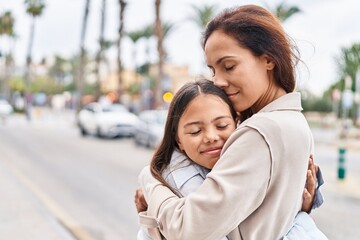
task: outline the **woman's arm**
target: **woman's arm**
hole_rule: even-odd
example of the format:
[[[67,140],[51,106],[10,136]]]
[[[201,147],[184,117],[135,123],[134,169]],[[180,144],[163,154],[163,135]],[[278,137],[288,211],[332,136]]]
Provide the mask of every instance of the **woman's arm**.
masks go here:
[[[185,199],[180,199],[176,196],[168,189],[152,178],[149,168],[145,168],[141,173],[139,177],[140,183],[145,192],[145,196],[149,204],[148,211],[148,215],[156,216],[160,223],[159,228],[165,237],[172,239],[218,239],[224,236],[236,227],[253,212],[257,209],[265,197],[270,178],[271,168],[271,158],[268,146],[263,137],[255,131],[250,129],[246,129],[225,152],[201,186],[196,192],[191,194]],[[256,143],[256,151],[247,152],[243,149],[254,149],[253,143]]]

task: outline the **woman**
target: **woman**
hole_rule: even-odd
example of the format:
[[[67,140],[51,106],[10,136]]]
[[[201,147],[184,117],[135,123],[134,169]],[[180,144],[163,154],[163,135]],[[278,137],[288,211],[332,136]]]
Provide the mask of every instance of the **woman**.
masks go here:
[[[224,90],[236,111],[240,113],[242,122],[232,134],[223,147],[221,157],[197,191],[184,198],[180,198],[152,177],[149,168],[144,168],[139,177],[148,205],[148,215],[156,217],[162,234],[168,239],[219,239],[231,231],[230,239],[280,239],[286,234],[302,204],[302,195],[307,169],[307,157],[313,153],[313,137],[302,112],[300,94],[294,93],[295,83],[294,69],[297,59],[279,21],[268,11],[261,7],[252,4],[224,11],[208,24],[204,34],[203,45],[208,66],[213,71],[213,83]]]

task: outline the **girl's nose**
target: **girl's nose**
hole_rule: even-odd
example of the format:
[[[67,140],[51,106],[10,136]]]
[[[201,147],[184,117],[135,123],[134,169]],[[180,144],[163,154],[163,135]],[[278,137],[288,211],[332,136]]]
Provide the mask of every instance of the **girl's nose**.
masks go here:
[[[219,140],[219,136],[215,130],[208,130],[205,135],[204,138],[204,142],[207,143],[211,143]]]

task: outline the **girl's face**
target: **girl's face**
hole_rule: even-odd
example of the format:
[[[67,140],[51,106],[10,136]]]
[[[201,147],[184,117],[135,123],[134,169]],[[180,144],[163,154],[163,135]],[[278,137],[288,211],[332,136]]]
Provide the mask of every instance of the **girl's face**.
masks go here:
[[[224,90],[228,96],[237,112],[243,111],[251,107],[256,112],[261,109],[256,109],[256,106],[260,104],[262,98],[264,98],[269,87],[270,80],[272,79],[272,70],[274,66],[273,62],[269,61],[265,55],[258,57],[254,55],[251,51],[239,45],[236,39],[219,30],[216,30],[211,34],[206,43],[205,48],[205,53],[207,64],[212,71],[214,84]]]
[[[223,145],[235,128],[235,123],[232,117],[229,106],[218,96],[210,94],[201,94],[191,101],[184,112],[179,121],[177,136],[177,141],[179,148],[185,152],[189,158],[198,164],[209,169],[213,167],[219,158]]]

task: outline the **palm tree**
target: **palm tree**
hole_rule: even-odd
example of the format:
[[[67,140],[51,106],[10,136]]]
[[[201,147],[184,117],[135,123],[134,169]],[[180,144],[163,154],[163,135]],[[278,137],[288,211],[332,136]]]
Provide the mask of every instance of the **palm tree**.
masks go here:
[[[121,50],[122,41],[124,33],[124,14],[127,3],[123,0],[119,0],[119,26],[117,44],[117,59],[118,75],[117,73],[118,79],[118,91],[119,101],[121,101],[121,97],[123,92],[123,88],[122,69]]]
[[[0,58],[2,52],[4,55],[5,63],[4,78],[0,80],[0,88],[4,94],[4,95],[7,99],[9,96],[9,90],[7,82],[10,69],[10,67],[13,63],[12,46],[12,42],[15,38],[16,36],[14,32],[14,26],[15,20],[10,11],[6,11],[1,17],[0,15],[0,36],[8,37],[9,41],[9,49],[7,54],[4,49],[0,50]]]
[[[101,93],[100,84],[101,84],[100,67],[101,60],[104,58],[103,51],[104,53],[105,43],[104,36],[105,26],[106,6],[106,0],[102,0],[101,17],[100,31],[99,38],[99,48],[98,52],[96,56],[96,73],[97,77],[95,91],[95,99],[99,99]]]
[[[144,31],[142,30],[138,30],[134,31],[126,33],[127,36],[129,37],[133,44],[132,58],[135,65],[134,68],[136,72],[137,66],[136,62],[137,56],[137,49],[136,45],[139,40],[144,37]]]
[[[195,5],[191,5],[193,10],[193,15],[189,17],[190,20],[196,24],[200,31],[204,31],[205,28],[208,22],[214,18],[217,10],[217,6],[215,5],[206,5],[199,7]],[[201,64],[202,68],[202,72],[207,72],[207,68],[203,58],[201,58],[202,60]],[[199,50],[201,50],[200,47]]]
[[[141,30],[142,34],[142,38],[145,38],[146,40],[146,44],[145,51],[147,60],[146,61],[145,65],[150,65],[150,38],[154,36],[155,35],[154,30],[154,25],[152,24],[148,24],[150,25],[147,25]]]
[[[191,5],[195,13],[194,15],[189,18],[192,21],[202,30],[204,29],[209,21],[214,18],[215,14],[217,10],[217,6],[215,5],[205,5],[201,7],[195,6],[197,5]]]
[[[346,92],[349,93],[349,88],[353,93],[355,92],[360,93],[360,43],[356,43],[351,46],[347,48],[342,48],[340,56],[335,59],[337,64],[339,75],[339,81],[331,87],[338,89],[344,93]],[[339,107],[340,111],[338,112],[343,112],[343,117],[352,116],[353,121],[358,121],[357,120],[360,115],[359,108],[359,104],[356,100],[354,105],[352,105],[350,110],[345,108],[341,99],[339,103]],[[348,86],[348,80],[350,84]]]
[[[276,8],[272,11],[278,18],[281,22],[284,22],[292,16],[297,13],[301,12],[301,10],[299,7],[295,6],[288,6],[283,2],[281,3],[275,7]]]
[[[154,97],[155,97],[154,102],[154,104],[155,108],[160,107],[162,104],[162,95],[161,82],[164,76],[163,67],[164,60],[163,39],[163,30],[161,22],[160,13],[161,0],[155,0],[155,11],[156,15],[155,24],[155,31],[157,39],[157,44],[158,58],[158,74],[157,78],[155,82]]]
[[[352,81],[351,86],[351,90],[354,91],[357,89],[360,90],[360,86],[356,86],[356,79],[358,71],[360,71],[360,43],[356,43],[351,46],[347,48],[343,48],[342,47],[340,56],[336,58],[337,65],[338,67],[338,71],[340,74],[340,81],[341,85],[342,85],[340,89],[344,89],[344,80],[347,76],[351,77]]]
[[[82,25],[80,41],[80,51],[79,62],[78,75],[76,84],[77,94],[76,109],[78,113],[82,107],[82,97],[84,89],[84,73],[86,52],[85,45],[86,34],[88,19],[90,3],[90,0],[86,0],[84,11],[83,21]]]
[[[30,114],[30,98],[29,100],[30,94],[29,90],[30,78],[30,69],[32,61],[32,50],[34,38],[35,30],[35,21],[37,17],[41,16],[45,7],[45,4],[43,0],[25,0],[26,10],[26,11],[31,17],[31,22],[30,31],[29,42],[27,51],[26,62],[25,83],[26,88],[25,93],[25,105],[26,103],[25,110],[26,116],[29,121],[31,119]]]

